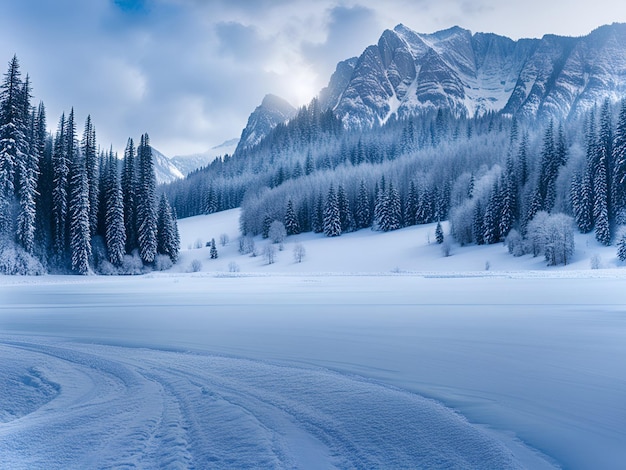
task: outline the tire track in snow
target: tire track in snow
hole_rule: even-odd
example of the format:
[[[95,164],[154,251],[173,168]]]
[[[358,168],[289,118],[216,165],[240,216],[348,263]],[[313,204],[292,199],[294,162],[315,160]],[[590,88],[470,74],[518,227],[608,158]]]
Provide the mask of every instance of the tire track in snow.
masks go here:
[[[5,465],[14,469],[40,467],[51,468],[226,468],[376,468],[522,468],[503,444],[467,422],[464,418],[431,400],[366,380],[321,369],[307,369],[236,358],[92,344],[45,342],[41,340],[13,342],[0,340],[8,360],[16,360],[25,370],[36,365],[47,381],[59,384],[59,394],[37,409],[7,423],[0,423],[0,451]]]

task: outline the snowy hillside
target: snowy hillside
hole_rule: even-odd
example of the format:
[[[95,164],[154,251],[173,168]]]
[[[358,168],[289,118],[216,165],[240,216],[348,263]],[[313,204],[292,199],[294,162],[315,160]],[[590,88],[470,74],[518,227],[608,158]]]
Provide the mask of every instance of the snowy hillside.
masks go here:
[[[257,236],[254,241],[259,256],[241,255],[238,251],[238,220],[240,211],[236,209],[214,214],[187,218],[179,221],[179,229],[181,237],[181,260],[173,269],[179,271],[187,271],[194,258],[202,262],[202,271],[215,272],[229,272],[231,263],[235,263],[241,272],[270,273],[443,273],[484,273],[488,269],[490,273],[524,271],[543,271],[549,274],[563,272],[573,275],[577,272],[584,276],[606,274],[608,269],[626,275],[625,266],[616,258],[616,246],[601,246],[591,234],[586,235],[576,234],[574,259],[567,266],[547,267],[544,258],[527,255],[518,258],[511,256],[503,244],[461,247],[453,242],[449,257],[443,255],[441,246],[435,242],[435,224],[419,225],[385,233],[365,229],[333,238],[328,238],[321,234],[310,233],[287,237],[282,251],[277,250],[274,263],[269,266],[263,250],[270,242]],[[215,237],[219,258],[211,261],[208,247],[204,246]],[[301,263],[294,262],[294,248],[297,244],[304,247],[306,254]],[[591,259],[596,257],[601,270],[591,270]],[[227,234],[229,241],[228,245],[220,246],[221,234]],[[448,226],[444,223],[444,231],[447,235]]]

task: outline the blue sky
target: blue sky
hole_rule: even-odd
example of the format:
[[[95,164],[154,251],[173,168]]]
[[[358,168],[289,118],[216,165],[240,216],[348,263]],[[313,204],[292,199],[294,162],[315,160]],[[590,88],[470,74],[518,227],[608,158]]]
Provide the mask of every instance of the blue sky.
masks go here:
[[[0,60],[7,62],[17,53],[23,72],[31,75],[35,101],[45,101],[50,128],[54,129],[61,113],[73,106],[80,121],[91,113],[101,146],[122,149],[127,139],[149,131],[153,145],[170,156],[203,151],[239,135],[251,111],[259,104],[266,93],[278,94],[297,106],[307,103],[327,82],[338,61],[361,53],[365,47],[376,42],[383,30],[401,23],[417,31],[427,33],[457,25],[476,31],[494,32],[512,37],[540,37],[546,33],[582,36],[601,24],[626,21],[626,9],[620,1],[536,0],[259,0],[23,0],[4,3],[0,23]]]

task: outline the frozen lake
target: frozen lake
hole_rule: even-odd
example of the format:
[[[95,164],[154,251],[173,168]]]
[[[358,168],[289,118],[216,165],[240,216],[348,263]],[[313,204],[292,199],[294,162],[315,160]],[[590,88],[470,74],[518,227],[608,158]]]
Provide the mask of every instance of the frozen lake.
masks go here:
[[[76,468],[123,465],[149,468],[157,463],[177,467],[384,467],[516,467],[619,468],[626,459],[626,279],[508,275],[490,277],[356,276],[291,275],[226,277],[178,275],[123,278],[0,278],[0,456],[12,468]]]

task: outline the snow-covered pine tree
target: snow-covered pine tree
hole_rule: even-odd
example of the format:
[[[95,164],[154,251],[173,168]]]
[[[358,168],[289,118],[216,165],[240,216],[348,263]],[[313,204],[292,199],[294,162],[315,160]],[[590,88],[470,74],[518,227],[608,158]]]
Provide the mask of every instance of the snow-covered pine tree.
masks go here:
[[[484,236],[485,229],[484,226],[484,219],[485,215],[483,207],[480,200],[476,200],[473,210],[472,234],[473,238],[477,245],[482,245],[485,243]]]
[[[10,62],[8,70],[0,87],[0,235],[13,236],[14,208],[15,197],[19,184],[19,167],[24,165],[24,160],[27,149],[26,133],[27,125],[24,114],[25,107],[24,102],[25,95],[17,58],[15,55]]]
[[[558,174],[558,160],[554,138],[554,123],[551,119],[544,135],[539,172],[539,177],[537,187],[542,210],[551,211],[555,201],[555,185]]]
[[[383,212],[382,210],[379,226],[382,231],[389,231],[401,228],[401,203],[399,193],[392,183],[391,181],[383,200]]]
[[[409,190],[407,196],[405,207],[405,211],[404,220],[406,226],[412,226],[416,224],[416,216],[418,200],[417,189],[413,180],[409,183]]]
[[[96,144],[96,132],[89,114],[86,119],[84,130],[81,143],[81,150],[85,160],[89,192],[89,201],[90,205],[89,218],[90,232],[93,237],[97,232],[98,225],[99,177],[98,158]]]
[[[52,206],[53,216],[52,225],[53,245],[55,254],[57,258],[62,257],[66,248],[66,229],[67,215],[68,193],[68,179],[70,164],[67,153],[65,131],[66,133],[66,120],[64,112],[60,118],[55,138],[52,159],[53,182],[52,193]]]
[[[484,240],[486,244],[493,244],[499,242],[501,238],[499,219],[502,211],[501,208],[501,196],[500,198],[501,189],[497,181],[491,192],[488,203],[486,207],[483,221],[484,235]]]
[[[33,143],[33,150],[38,158],[37,166],[38,170],[37,184],[35,193],[36,203],[36,241],[44,255],[47,249],[48,251],[51,240],[52,188],[52,181],[53,175],[51,161],[51,146],[47,145],[48,137],[45,107],[43,102],[39,102],[35,116]]]
[[[574,178],[572,182],[571,193],[571,197],[576,223],[581,233],[589,233],[593,228],[593,190],[591,182],[589,169],[585,167],[581,175]]]
[[[140,144],[137,151],[139,163],[138,168],[139,184],[137,196],[137,233],[140,257],[144,263],[152,263],[157,253],[157,249],[156,234],[157,236],[155,198],[156,180],[154,170],[154,164],[148,134],[141,135]]]
[[[69,222],[69,242],[71,254],[71,266],[74,271],[80,274],[87,274],[90,268],[91,246],[91,241],[89,223],[89,191],[85,161],[78,147],[75,137],[74,115],[73,108],[68,118],[66,127],[67,149],[68,154],[71,158],[70,181],[70,197],[68,202]]]
[[[126,232],[124,224],[124,215],[123,198],[119,175],[117,158],[111,150],[107,159],[105,170],[105,180],[106,178],[104,199],[105,203],[105,241],[109,260],[113,265],[117,266],[121,265],[125,253],[126,241]]]
[[[603,101],[600,114],[600,125],[597,148],[598,155],[597,159],[598,165],[604,166],[603,172],[605,180],[602,197],[606,200],[602,203],[606,205],[609,222],[609,231],[614,218],[614,210],[612,202],[613,180],[613,129],[610,102],[608,98]],[[597,193],[595,197],[600,197]]]
[[[210,259],[217,259],[218,257],[218,252],[216,247],[216,243],[214,238],[213,237],[211,241],[210,254]]]
[[[123,166],[121,180],[121,185],[123,198],[124,218],[124,223],[126,235],[126,252],[129,253],[138,248],[137,227],[137,195],[139,180],[138,182],[136,156],[133,139],[129,138],[125,149]]]
[[[324,230],[324,200],[320,192],[317,196],[313,213],[312,228],[315,233],[322,233]]]
[[[293,204],[293,200],[290,198],[288,201],[286,210],[285,215],[285,223],[284,223],[287,235],[295,235],[300,233],[300,226]]]
[[[174,264],[177,261],[179,252],[179,245],[177,232],[177,228],[170,204],[165,194],[162,194],[159,203],[157,223],[157,252],[168,256]]]
[[[596,173],[594,184],[595,193],[594,196],[594,205],[593,212],[595,220],[595,236],[598,241],[606,246],[610,245],[611,239],[610,225],[607,202],[607,196],[606,163],[603,161],[605,157],[602,152],[600,160]]]
[[[274,220],[270,214],[266,213],[263,219],[262,228],[262,237],[266,240],[269,236],[269,231],[271,224]]]
[[[622,102],[613,144],[613,160],[614,164],[613,179],[613,194],[612,198],[615,209],[615,222],[620,225],[626,224],[626,99]]]
[[[21,100],[22,112],[21,120],[29,124],[25,126],[26,134],[22,155],[18,163],[19,193],[19,210],[17,220],[17,242],[29,253],[33,254],[35,237],[36,201],[36,191],[37,185],[39,156],[35,140],[35,130],[36,116],[35,111],[30,108],[30,83],[28,75],[23,84]]]
[[[343,186],[341,183],[338,187],[337,197],[339,213],[340,217],[340,221],[342,233],[350,232],[354,230],[354,220],[347,195]]]
[[[437,244],[442,244],[444,241],[444,235],[442,227],[440,222],[438,220],[435,232],[435,237]]]
[[[323,222],[323,226],[324,234],[329,237],[339,236],[342,232],[341,227],[339,209],[337,196],[331,183],[326,199],[324,207]]]
[[[362,179],[359,184],[359,189],[357,199],[357,204],[355,218],[355,222],[358,229],[369,227],[371,224],[370,199],[365,181]]]

